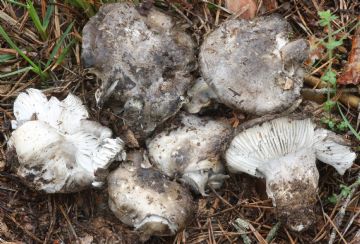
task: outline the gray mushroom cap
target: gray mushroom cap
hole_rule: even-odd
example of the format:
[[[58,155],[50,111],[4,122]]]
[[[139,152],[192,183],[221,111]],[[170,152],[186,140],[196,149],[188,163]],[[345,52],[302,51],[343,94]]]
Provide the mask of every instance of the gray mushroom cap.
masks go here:
[[[175,126],[156,135],[152,139],[147,141],[147,146],[149,153],[149,159],[157,168],[165,174],[171,177],[179,177],[181,181],[191,185],[195,191],[205,195],[205,188],[209,185],[216,189],[220,188],[224,179],[228,177],[224,173],[224,169],[221,156],[225,149],[232,132],[231,126],[223,119],[218,119],[202,118],[192,115],[181,114],[179,125]]]
[[[8,142],[7,159],[11,167],[20,178],[32,189],[44,191],[48,193],[58,193],[75,192],[91,186],[98,186],[102,185],[102,179],[96,176],[97,170],[105,170],[115,160],[121,160],[125,159],[124,142],[119,138],[111,139],[112,131],[95,121],[89,120],[88,112],[79,98],[71,94],[61,101],[54,97],[48,99],[41,91],[34,89],[29,89],[25,92],[19,94],[14,103],[14,113],[16,120],[12,121],[13,132]]]
[[[152,235],[162,236],[173,235],[184,228],[194,215],[195,211],[195,205],[188,190],[179,184],[170,180],[158,171],[152,168],[143,168],[126,164],[121,166],[116,170],[112,172],[108,179],[109,203],[110,208],[115,215],[124,223],[135,228],[135,230],[139,231],[143,240],[147,239]]]
[[[342,137],[324,129],[319,128],[309,119],[295,119],[284,117],[269,121],[245,130],[235,136],[226,152],[225,158],[230,171],[235,172],[244,172],[257,177],[265,177],[266,181],[268,196],[273,200],[273,204],[277,209],[278,215],[282,218],[286,220],[288,226],[295,231],[302,231],[308,228],[314,222],[314,216],[313,207],[316,202],[316,195],[318,188],[319,173],[316,167],[316,158],[332,166],[342,175],[346,169],[350,168],[357,155],[346,144]]]
[[[282,18],[276,15],[272,15],[255,19],[251,21],[245,20],[230,20],[223,23],[205,38],[200,50],[199,61],[203,77],[217,96],[218,101],[230,107],[252,114],[261,115],[278,112],[287,108],[300,97],[300,90],[304,73],[300,67],[307,55],[307,44],[305,40],[298,40],[294,42],[290,42],[288,37],[291,29],[289,24]]]
[[[139,13],[132,3],[115,3],[113,4],[106,4],[102,6],[96,16],[92,17],[83,29],[82,58],[86,66],[100,78],[102,82],[101,86],[96,93],[96,99],[99,106],[108,100],[108,104],[118,114],[120,114],[124,121],[132,130],[138,138],[144,138],[166,119],[176,114],[184,102],[184,95],[193,80],[191,73],[197,64],[194,53],[195,46],[190,36],[181,28],[176,25],[173,18],[153,8],[144,16]]]

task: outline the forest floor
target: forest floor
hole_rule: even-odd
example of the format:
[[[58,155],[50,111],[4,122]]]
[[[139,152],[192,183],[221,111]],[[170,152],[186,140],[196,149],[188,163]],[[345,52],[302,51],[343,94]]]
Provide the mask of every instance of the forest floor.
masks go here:
[[[10,120],[14,118],[12,111],[13,101],[19,93],[31,87],[43,90],[45,94],[63,98],[70,92],[80,96],[94,119],[106,124],[111,128],[115,128],[114,121],[107,121],[109,111],[98,111],[94,105],[94,92],[100,86],[95,76],[82,68],[81,53],[81,38],[82,28],[90,17],[94,15],[103,3],[116,1],[87,0],[59,1],[52,0],[22,1],[0,0],[0,7],[0,169],[0,243],[137,243],[139,239],[136,233],[116,219],[107,207],[107,190],[87,190],[79,193],[49,195],[32,191],[22,184],[14,174],[10,172],[5,157],[6,143],[11,134]],[[308,40],[312,49],[309,60],[304,64],[308,74],[304,81],[303,97],[304,101],[298,109],[298,113],[305,110],[322,126],[344,135],[351,143],[357,153],[360,148],[360,136],[357,132],[360,121],[359,116],[360,91],[358,83],[360,79],[360,2],[350,0],[293,0],[289,1],[273,0],[161,0],[155,1],[154,6],[179,19],[188,25],[187,31],[199,45],[203,38],[220,24],[230,18],[248,18],[275,13],[280,14],[290,22],[294,30],[294,38],[302,37]],[[192,223],[174,237],[152,237],[148,243],[244,243],[247,237],[253,243],[360,243],[360,165],[358,161],[341,177],[332,167],[318,163],[320,175],[318,198],[316,205],[316,223],[312,228],[299,234],[291,232],[277,220],[275,210],[266,194],[264,181],[243,174],[231,176],[220,190],[210,191],[208,197],[197,197],[198,211]],[[236,126],[248,117],[232,112],[229,116]],[[242,232],[236,224],[239,219],[248,222],[248,229]],[[336,75],[331,76],[329,70]]]

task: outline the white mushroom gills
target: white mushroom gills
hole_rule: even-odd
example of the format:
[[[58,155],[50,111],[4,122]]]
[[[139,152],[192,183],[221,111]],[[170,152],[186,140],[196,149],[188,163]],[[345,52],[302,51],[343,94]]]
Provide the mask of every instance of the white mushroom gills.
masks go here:
[[[257,177],[266,177],[267,193],[272,200],[281,218],[285,218],[289,227],[295,231],[301,231],[309,227],[313,222],[312,216],[314,215],[312,208],[316,201],[316,197],[319,175],[316,166],[316,159],[333,166],[342,175],[352,164],[357,155],[347,146],[342,138],[332,132],[322,129],[317,129],[314,123],[310,119],[296,120],[288,118],[279,118],[253,127],[241,132],[234,138],[226,152],[225,158],[230,171],[235,172],[244,172]]]
[[[48,100],[40,90],[34,89],[29,89],[24,93],[20,93],[14,103],[14,113],[16,120],[12,121],[13,132],[8,143],[8,150],[15,152],[15,159],[17,163],[13,165],[18,176],[31,187],[50,193],[79,191],[92,185],[97,186],[101,185],[94,173],[99,169],[106,169],[113,160],[121,160],[125,158],[124,143],[120,138],[111,139],[112,131],[95,121],[88,120],[89,114],[79,98],[70,93],[62,102],[53,96]]]
[[[224,168],[221,157],[232,131],[231,126],[225,120],[219,119],[218,120],[206,118],[202,118],[192,115],[187,115],[181,114],[181,125],[176,128],[169,131],[165,130],[157,135],[152,139],[147,142],[147,146],[150,160],[158,169],[168,176],[173,177],[179,177],[180,180],[188,184],[197,192],[203,195],[206,195],[205,191],[208,185],[216,189],[220,188],[224,179],[229,178],[224,173]]]

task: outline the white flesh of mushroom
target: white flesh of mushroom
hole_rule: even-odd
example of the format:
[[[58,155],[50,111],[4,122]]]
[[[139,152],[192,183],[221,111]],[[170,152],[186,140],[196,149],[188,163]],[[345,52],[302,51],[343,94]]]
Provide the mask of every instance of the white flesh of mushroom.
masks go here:
[[[165,131],[157,135],[151,140],[147,144],[150,160],[165,174],[171,177],[179,175],[183,181],[192,186],[194,190],[204,195],[206,186],[209,185],[214,188],[221,187],[223,180],[228,177],[224,173],[224,168],[221,161],[221,154],[224,150],[224,146],[229,138],[231,133],[231,126],[222,120],[214,120],[204,119],[194,116],[182,116],[181,120],[182,126],[169,132]]]
[[[257,177],[265,177],[267,186],[267,193],[277,208],[280,216],[287,218],[288,225],[295,231],[301,231],[309,227],[312,223],[311,215],[313,214],[312,206],[316,201],[316,197],[319,175],[316,166],[316,158],[332,166],[341,174],[351,166],[357,155],[348,147],[343,144],[345,144],[341,137],[331,132],[324,129],[317,129],[310,119],[298,120],[293,120],[289,118],[279,118],[263,124],[255,126],[240,133],[234,138],[226,152],[226,162],[231,172],[244,172]]]
[[[8,148],[15,151],[18,162],[13,165],[17,174],[28,184],[38,190],[42,190],[49,193],[79,191],[91,185],[98,186],[102,184],[95,178],[95,172],[99,169],[106,169],[112,161],[125,157],[123,141],[119,138],[114,139],[110,138],[112,134],[109,128],[105,127],[94,121],[87,120],[89,116],[87,110],[78,97],[70,94],[62,102],[52,96],[49,101],[41,91],[34,89],[29,89],[24,93],[20,93],[14,103],[14,113],[16,120],[12,121],[14,131],[8,143]]]

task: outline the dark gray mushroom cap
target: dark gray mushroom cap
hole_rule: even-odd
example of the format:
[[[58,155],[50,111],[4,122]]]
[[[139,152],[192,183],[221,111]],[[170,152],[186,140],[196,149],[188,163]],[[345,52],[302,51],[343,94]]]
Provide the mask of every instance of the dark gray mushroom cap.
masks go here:
[[[204,79],[216,94],[219,101],[230,107],[244,111],[248,113],[260,115],[278,112],[290,106],[295,100],[299,99],[303,73],[299,67],[307,55],[307,44],[305,40],[298,40],[291,43],[288,38],[291,29],[289,24],[282,18],[276,15],[272,15],[255,19],[251,21],[245,20],[234,20],[226,21],[206,37],[201,47],[199,62]]]
[[[176,113],[184,102],[183,96],[194,78],[190,73],[195,67],[196,61],[194,53],[195,46],[190,36],[182,29],[176,26],[173,18],[153,8],[144,16],[139,13],[132,3],[117,3],[103,5],[96,16],[92,17],[83,29],[82,58],[85,64],[101,79],[102,83],[96,94],[97,103],[101,105],[108,100],[110,105],[116,113],[119,113],[126,123],[133,131],[137,137],[147,136],[159,124]]]
[[[146,239],[153,235],[163,236],[172,235],[183,229],[193,216],[195,211],[195,205],[188,190],[179,184],[170,180],[158,171],[152,168],[146,168],[136,167],[129,164],[121,165],[117,170],[112,172],[108,179],[109,203],[110,208],[117,217],[124,223],[133,227],[140,232],[143,239]]]

